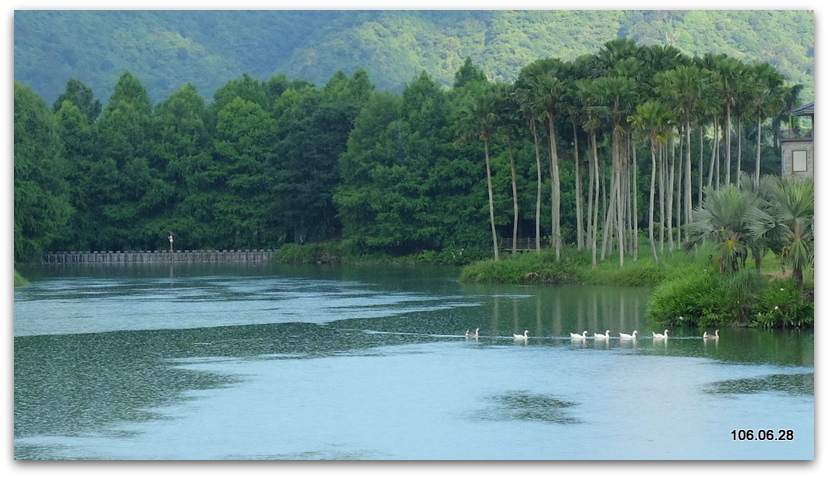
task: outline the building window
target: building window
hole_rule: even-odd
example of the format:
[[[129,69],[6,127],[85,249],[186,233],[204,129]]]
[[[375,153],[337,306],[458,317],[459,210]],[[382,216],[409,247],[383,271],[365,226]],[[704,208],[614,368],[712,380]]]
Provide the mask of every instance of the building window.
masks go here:
[[[793,151],[793,158],[792,165],[793,167],[792,172],[807,172],[807,151]]]

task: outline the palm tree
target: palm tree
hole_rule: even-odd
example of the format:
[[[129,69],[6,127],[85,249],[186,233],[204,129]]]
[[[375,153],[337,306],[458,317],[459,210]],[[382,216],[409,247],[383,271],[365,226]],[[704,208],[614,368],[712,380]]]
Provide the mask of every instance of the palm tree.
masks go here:
[[[598,143],[596,131],[601,124],[597,114],[601,110],[594,89],[593,80],[586,78],[575,80],[574,85],[578,102],[583,108],[585,115],[582,125],[583,129],[589,133],[590,153],[590,169],[589,194],[587,211],[588,223],[588,241],[592,254],[592,268],[597,268],[597,245],[599,206],[600,184],[597,144]]]
[[[713,261],[717,266],[721,274],[735,272],[744,267],[755,237],[752,215],[758,201],[756,195],[748,191],[739,190],[734,184],[726,184],[718,188],[706,187],[702,205],[695,210],[694,221],[686,225],[686,241],[682,244],[685,251],[690,252],[708,240],[716,245]]]
[[[719,98],[724,105],[725,119],[725,141],[726,161],[725,182],[730,184],[731,180],[731,152],[732,122],[733,112],[739,90],[741,89],[740,83],[746,67],[743,63],[734,58],[724,56],[717,59],[714,64],[714,73],[717,80],[717,87]]]
[[[465,105],[461,107],[458,113],[459,117],[459,125],[455,145],[459,146],[474,140],[483,141],[487,179],[490,220],[493,244],[494,260],[499,261],[499,248],[495,222],[491,164],[489,150],[489,140],[495,132],[496,124],[496,98],[492,85],[487,85],[471,96]]]
[[[750,98],[757,123],[757,139],[754,184],[758,187],[760,175],[761,161],[762,124],[765,119],[774,115],[784,107],[784,92],[783,88],[784,76],[766,62],[751,65],[749,72],[754,80],[751,84],[755,86],[749,90],[753,93]]]
[[[801,289],[803,278],[803,269],[814,261],[814,185],[813,178],[801,179],[788,176],[778,177],[773,176],[770,185],[770,190],[774,200],[769,202],[770,206],[766,212],[754,210],[753,233],[761,237],[769,236],[781,239],[775,245],[774,249],[781,257],[783,264],[790,264],[792,268],[792,276]]]
[[[650,195],[649,200],[649,240],[652,251],[654,262],[658,263],[657,249],[655,245],[654,228],[655,183],[657,168],[656,154],[659,149],[659,144],[665,144],[672,128],[671,123],[672,115],[666,104],[653,100],[649,100],[637,106],[636,113],[630,120],[632,128],[647,135],[650,143],[651,161]]]
[[[631,58],[638,58],[640,49],[633,40],[625,38],[619,38],[607,42],[603,45],[596,57],[599,66],[605,71],[615,75],[619,73],[614,67],[623,60]]]
[[[772,130],[774,133],[774,146],[779,149],[779,134],[782,124],[786,124],[789,129],[793,129],[797,121],[798,117],[793,115],[792,111],[799,103],[799,96],[804,87],[801,83],[790,86],[783,86],[781,91],[783,105],[781,111],[773,117],[772,126]]]
[[[535,109],[535,105],[532,100],[532,92],[525,83],[522,78],[523,70],[521,76],[516,83],[515,96],[522,114],[529,124],[529,129],[532,133],[533,137],[536,163],[536,199],[535,222],[535,244],[537,253],[541,252],[540,239],[541,198],[542,188],[542,166],[540,156],[540,147],[537,124],[542,113]]]
[[[585,247],[583,216],[584,212],[583,199],[583,187],[581,175],[581,162],[579,152],[579,131],[586,115],[586,106],[581,100],[577,82],[588,77],[594,62],[591,56],[586,55],[577,58],[574,62],[566,62],[563,77],[565,88],[563,100],[563,108],[569,117],[572,127],[575,175],[576,240],[579,251]]]
[[[530,93],[531,108],[535,111],[544,111],[539,119],[546,121],[550,153],[550,163],[552,226],[551,235],[556,254],[556,259],[560,259],[561,248],[562,244],[560,217],[560,177],[557,141],[555,129],[556,125],[556,116],[560,107],[561,100],[564,90],[563,82],[559,78],[565,65],[561,60],[553,58],[544,58],[526,66],[521,73]]]
[[[506,143],[509,151],[513,207],[513,219],[512,252],[513,256],[517,253],[519,210],[517,182],[517,176],[514,149],[514,138],[517,134],[518,124],[517,126],[518,106],[514,93],[514,86],[506,84],[498,83],[494,92],[496,104],[495,133],[498,139]]]
[[[610,203],[605,222],[604,233],[606,242],[607,238],[606,233],[611,220],[614,217],[616,223],[619,252],[619,266],[623,267],[625,246],[624,240],[625,206],[624,197],[629,197],[628,191],[622,191],[622,173],[626,170],[627,164],[626,157],[622,152],[622,135],[626,135],[627,127],[626,120],[637,95],[636,81],[626,77],[602,77],[594,80],[592,84],[595,96],[601,104],[604,115],[612,121],[612,141],[613,173],[611,182]]]
[[[681,119],[681,132],[684,139],[684,185],[679,185],[679,190],[684,189],[684,223],[691,222],[692,199],[691,194],[691,152],[690,143],[691,123],[696,121],[704,90],[705,76],[700,68],[694,65],[688,66],[679,66],[674,69],[658,73],[655,79],[656,86],[655,90],[670,106],[676,117]]]

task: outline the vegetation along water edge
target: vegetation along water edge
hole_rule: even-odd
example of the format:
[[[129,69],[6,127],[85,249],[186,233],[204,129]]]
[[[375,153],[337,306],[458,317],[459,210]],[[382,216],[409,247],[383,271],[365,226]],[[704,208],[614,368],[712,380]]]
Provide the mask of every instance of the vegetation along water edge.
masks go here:
[[[769,62],[744,60],[721,53],[690,54],[671,45],[643,44],[620,37],[576,58],[548,57],[518,65],[514,81],[495,80],[468,57],[447,87],[425,71],[415,73],[400,92],[377,89],[366,68],[336,73],[322,86],[278,73],[263,82],[247,74],[218,88],[208,102],[194,85],[187,82],[158,104],[138,76],[127,69],[118,79],[106,104],[80,78],[72,78],[52,105],[18,78],[14,85],[14,264],[36,262],[49,251],[165,250],[171,248],[195,250],[279,249],[279,260],[316,263],[357,262],[462,264],[461,280],[518,283],[622,283],[654,287],[647,316],[664,323],[802,326],[813,324],[814,180],[793,178],[782,146],[791,138],[811,138],[811,150],[800,151],[797,173],[813,173],[813,103],[802,105],[803,84],[796,84]],[[786,275],[785,281],[767,277],[768,271]],[[805,107],[811,116],[793,114]]]

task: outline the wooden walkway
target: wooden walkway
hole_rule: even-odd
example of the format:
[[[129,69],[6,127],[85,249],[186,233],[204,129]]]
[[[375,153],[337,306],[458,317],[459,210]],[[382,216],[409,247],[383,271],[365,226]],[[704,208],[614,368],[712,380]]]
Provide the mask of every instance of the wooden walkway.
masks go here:
[[[264,262],[272,260],[275,256],[276,250],[247,250],[243,251],[227,250],[220,251],[210,250],[185,250],[172,252],[166,251],[114,251],[72,252],[57,252],[44,254],[42,258],[44,263],[59,264],[150,264],[180,262],[195,263],[242,262]]]

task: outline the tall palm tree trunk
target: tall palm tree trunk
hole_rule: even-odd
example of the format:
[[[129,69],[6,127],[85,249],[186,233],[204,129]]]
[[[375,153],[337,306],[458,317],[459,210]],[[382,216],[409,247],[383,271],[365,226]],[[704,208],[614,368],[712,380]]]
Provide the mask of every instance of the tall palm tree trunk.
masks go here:
[[[651,172],[649,198],[649,212],[648,231],[650,247],[652,252],[654,263],[658,265],[658,255],[655,243],[654,230],[654,208],[657,165],[656,160],[656,147],[657,147],[655,138],[651,135],[651,143],[650,147],[651,153]]]
[[[755,169],[754,184],[757,188],[759,184],[760,173],[760,169],[761,163],[760,164],[761,154],[761,138],[762,126],[761,113],[757,117],[757,137],[756,156]]]
[[[673,196],[675,177],[675,152],[673,146],[671,145],[668,151],[669,161],[669,170],[667,174],[666,197],[666,223],[669,249],[671,253],[674,249],[673,222]]]
[[[676,232],[676,241],[680,248],[682,241],[681,227],[682,223],[682,200],[683,178],[683,163],[684,142],[683,138],[679,138],[679,153],[676,161],[678,166],[676,172],[677,176],[675,186],[675,210]]]
[[[632,186],[633,204],[632,221],[633,231],[632,235],[633,255],[633,261],[637,261],[639,249],[638,240],[638,204],[637,197],[638,199],[637,178],[638,174],[637,167],[637,157],[635,148],[633,146],[632,151],[632,156],[633,160],[632,165],[632,179],[633,183]]]
[[[594,188],[595,186],[594,199],[595,202],[591,217],[592,225],[591,242],[592,246],[592,267],[593,269],[597,267],[597,241],[598,229],[599,207],[600,175],[597,148],[597,139],[594,129],[591,131],[592,157],[594,173]]]
[[[660,165],[659,170],[659,231],[660,253],[664,253],[665,220],[665,195],[667,179],[666,174],[667,168],[665,151],[667,146],[661,145],[659,148],[659,161]]]
[[[560,200],[560,182],[559,163],[554,125],[554,116],[550,113],[548,118],[548,122],[550,151],[550,165],[551,189],[551,200],[552,238],[556,255],[556,260],[560,260],[561,248]]]
[[[535,245],[537,253],[540,254],[541,250],[540,234],[542,191],[542,167],[540,155],[540,148],[536,124],[534,117],[531,121],[530,126],[533,134],[536,162],[536,169],[537,183],[536,200],[535,223]]]
[[[711,140],[712,143],[711,146],[710,165],[708,173],[708,177],[707,186],[711,187],[713,183],[714,172],[716,169],[716,154],[717,150],[718,130],[718,121],[714,119],[713,132],[713,136]]]
[[[616,187],[615,191],[617,196],[616,204],[617,208],[616,218],[617,224],[616,228],[617,232],[619,256],[619,267],[623,267],[625,250],[624,231],[624,204],[621,184],[623,167],[621,155],[621,141],[617,126],[613,131],[613,147],[614,165],[616,180]]]
[[[514,153],[514,149],[510,138],[507,138],[510,160],[511,177],[513,201],[513,225],[512,248],[512,256],[516,255],[517,251],[518,232],[519,209],[518,200],[517,179]]]
[[[583,207],[582,188],[580,172],[580,164],[577,129],[577,122],[573,119],[572,124],[573,128],[574,150],[575,172],[575,188],[576,210],[576,239],[578,251],[584,249],[583,219]]]
[[[742,146],[743,122],[741,116],[737,120],[738,127],[737,150],[737,165],[735,173],[736,175],[736,181],[737,189],[740,185],[741,181],[741,168]]]
[[[691,150],[690,146],[691,142],[691,127],[689,119],[685,122],[686,132],[686,150],[684,196],[684,206],[685,216],[684,223],[689,224],[692,219],[692,186],[691,163]]]
[[[703,126],[699,123],[699,147],[698,178],[697,204],[702,205],[703,193],[703,189],[704,173],[703,169],[704,159],[704,139]]]
[[[493,190],[490,158],[489,149],[488,138],[484,137],[484,146],[486,166],[489,207],[490,220],[493,244],[494,257],[495,261],[499,261],[499,253],[498,240],[496,231],[494,211]]]
[[[731,108],[728,101],[726,108],[726,127],[725,136],[726,158],[726,163],[725,180],[727,184],[731,184],[731,131],[732,127],[731,112]]]

